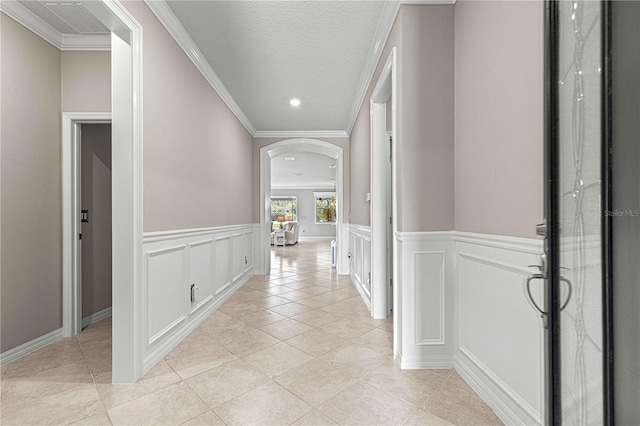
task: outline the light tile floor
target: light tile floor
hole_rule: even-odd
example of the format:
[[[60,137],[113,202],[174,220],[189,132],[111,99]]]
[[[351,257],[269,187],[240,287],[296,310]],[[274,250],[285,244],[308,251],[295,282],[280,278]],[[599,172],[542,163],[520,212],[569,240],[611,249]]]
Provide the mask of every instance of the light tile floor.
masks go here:
[[[0,423],[4,425],[33,424],[131,425],[136,424],[171,425],[274,424],[325,425],[329,424],[494,425],[502,423],[454,370],[400,370],[392,358],[392,320],[372,320],[348,277],[338,276],[330,267],[329,241],[314,240],[272,250],[272,275],[254,276],[191,334],[134,385],[111,385],[111,321],[104,320],[72,338],[63,339],[2,368]]]

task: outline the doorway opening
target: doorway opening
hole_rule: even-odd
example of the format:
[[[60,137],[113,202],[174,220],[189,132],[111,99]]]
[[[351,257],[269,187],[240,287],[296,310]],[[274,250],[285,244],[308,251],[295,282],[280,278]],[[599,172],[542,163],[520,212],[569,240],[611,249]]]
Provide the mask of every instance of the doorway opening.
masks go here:
[[[78,216],[81,239],[77,240],[81,248],[78,252],[80,257],[79,290],[78,302],[82,305],[76,309],[81,315],[81,330],[103,319],[111,316],[112,310],[112,196],[111,149],[111,123],[106,124],[84,124],[80,126],[79,160],[80,169],[77,173],[79,183],[80,209]]]
[[[335,164],[335,199],[336,205],[335,210],[336,268],[338,275],[348,274],[347,245],[348,240],[344,228],[345,215],[344,190],[345,181],[344,164],[344,153],[342,148],[328,142],[314,139],[289,139],[263,147],[260,151],[260,198],[262,205],[260,215],[260,227],[257,260],[258,265],[256,275],[268,275],[271,268],[271,234],[272,220],[271,211],[272,185],[271,164],[273,159],[287,154],[306,153],[322,154],[331,158]]]
[[[388,317],[393,311],[398,312],[393,306],[397,300],[394,285],[397,281],[396,277],[397,253],[396,242],[394,236],[397,230],[396,212],[397,210],[396,195],[396,85],[395,67],[396,50],[393,48],[373,92],[370,102],[371,119],[371,306],[373,318],[382,319]],[[396,326],[398,318],[394,318],[394,331],[397,330]],[[394,344],[398,333],[394,332]]]
[[[89,303],[83,303],[82,285],[83,281],[83,272],[89,272],[91,268],[83,268],[83,243],[82,238],[83,224],[89,224],[91,219],[91,211],[84,213],[85,208],[82,204],[82,162],[82,132],[83,126],[104,126],[108,126],[109,157],[111,157],[111,130],[112,117],[111,113],[64,113],[63,118],[63,335],[72,336],[80,332],[83,327],[83,320],[86,316],[84,323],[108,316],[112,311],[106,310],[94,318],[89,316],[89,312],[83,312],[83,305],[90,307]],[[111,194],[113,190],[109,181],[109,208],[111,209]],[[104,147],[104,134],[95,134]],[[111,158],[108,162],[109,174],[111,180]],[[112,231],[110,223],[108,229],[110,241]],[[111,253],[109,253],[109,267],[112,267]],[[85,198],[87,198],[90,188],[86,188]],[[111,269],[108,276],[111,284]],[[108,245],[111,249],[111,240]],[[111,213],[108,220],[111,221]],[[93,127],[88,128],[94,131]]]

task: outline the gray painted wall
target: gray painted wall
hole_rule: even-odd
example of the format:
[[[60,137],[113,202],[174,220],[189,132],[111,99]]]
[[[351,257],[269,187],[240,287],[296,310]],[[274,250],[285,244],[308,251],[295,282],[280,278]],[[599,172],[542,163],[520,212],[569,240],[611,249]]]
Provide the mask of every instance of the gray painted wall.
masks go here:
[[[105,124],[83,124],[81,128],[81,170],[82,178],[81,209],[89,210],[89,222],[82,224],[82,316],[85,317],[111,307],[112,301],[112,248],[111,157],[111,125]]]
[[[62,327],[61,238],[61,170],[60,150],[61,118],[60,51],[5,15],[0,13],[1,25],[0,73],[1,95],[0,171],[1,187],[1,286],[1,352],[5,351]]]
[[[107,51],[94,52],[86,51],[61,51],[61,64],[62,110],[66,112],[111,112],[111,53]]]
[[[300,238],[309,237],[336,237],[336,226],[329,224],[315,224],[315,205],[314,192],[333,192],[333,189],[324,189],[320,188],[316,189],[272,189],[271,194],[277,196],[277,195],[298,196],[297,210],[298,222],[301,226],[299,236]]]
[[[397,47],[397,55],[398,79],[400,83],[402,77],[400,71],[402,67],[402,26],[403,14],[399,13],[393,26],[376,69],[371,83],[368,89],[349,138],[350,170],[351,175],[350,202],[350,222],[354,224],[370,226],[370,204],[366,199],[366,193],[370,193],[371,165],[370,138],[370,102],[371,96],[383,68],[390,54],[393,47]],[[402,118],[398,113],[398,140],[403,132],[400,126]],[[397,93],[399,106],[403,93]],[[402,87],[399,83],[397,87]]]
[[[534,225],[542,220],[543,180],[542,151],[543,147],[543,2],[519,1],[494,2],[460,0],[455,7],[455,230],[522,237],[535,237]]]
[[[123,3],[144,29],[143,83],[144,87],[144,157],[143,161],[144,179],[144,232],[209,227],[251,223],[253,200],[252,138],[235,116],[145,4],[137,1]]]
[[[403,5],[398,15],[369,88],[350,137],[352,194],[351,199],[352,224],[370,225],[370,205],[365,199],[365,194],[370,191],[370,124],[369,99],[394,45],[397,49],[397,138],[396,142],[397,166],[398,230],[403,231],[427,231],[450,230],[454,228],[454,13],[453,6],[433,5],[429,6]]]
[[[613,104],[613,209],[623,211],[636,211],[640,210],[640,137],[640,85],[638,81],[640,70],[640,2],[612,2],[613,20],[612,30]],[[640,257],[640,216],[615,216],[613,220],[613,262],[614,368],[615,422],[621,425],[640,425],[640,405],[637,400],[640,393],[640,290],[640,269],[637,262]]]

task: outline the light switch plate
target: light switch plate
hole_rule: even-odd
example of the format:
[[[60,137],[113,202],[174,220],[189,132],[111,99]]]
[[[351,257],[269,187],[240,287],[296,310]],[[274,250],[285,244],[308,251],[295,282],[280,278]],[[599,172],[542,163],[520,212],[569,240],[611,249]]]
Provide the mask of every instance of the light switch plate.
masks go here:
[[[371,193],[367,192],[369,193],[366,193],[365,198],[367,202],[371,201]]]

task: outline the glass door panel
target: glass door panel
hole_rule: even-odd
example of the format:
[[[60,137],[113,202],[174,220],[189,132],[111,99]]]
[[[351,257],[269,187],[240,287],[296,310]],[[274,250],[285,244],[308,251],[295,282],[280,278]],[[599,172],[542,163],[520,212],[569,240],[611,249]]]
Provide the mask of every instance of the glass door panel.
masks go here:
[[[555,154],[551,160],[555,162],[554,199],[547,200],[554,205],[555,218],[551,219],[550,246],[557,251],[551,255],[550,292],[556,295],[550,299],[554,322],[549,332],[553,334],[551,345],[556,345],[550,373],[556,384],[554,404],[554,422],[569,425],[598,425],[604,422],[603,293],[603,264],[602,260],[603,222],[602,150],[603,144],[603,2],[586,0],[552,2],[556,20],[555,37],[555,66],[551,78],[556,101],[555,134],[551,142]]]

